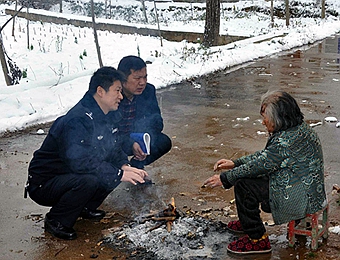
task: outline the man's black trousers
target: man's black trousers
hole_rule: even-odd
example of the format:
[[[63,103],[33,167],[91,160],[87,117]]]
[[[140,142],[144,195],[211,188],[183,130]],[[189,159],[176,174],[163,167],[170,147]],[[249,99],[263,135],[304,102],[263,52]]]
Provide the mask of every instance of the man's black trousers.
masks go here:
[[[133,159],[132,158],[130,162],[131,166],[141,169],[145,168],[143,167],[152,163],[161,157],[165,154],[169,152],[172,146],[172,143],[170,138],[166,135],[162,133],[155,135],[151,134],[150,155],[148,155],[146,159],[144,161],[140,161]],[[130,156],[134,155],[131,153],[132,154],[127,154]]]

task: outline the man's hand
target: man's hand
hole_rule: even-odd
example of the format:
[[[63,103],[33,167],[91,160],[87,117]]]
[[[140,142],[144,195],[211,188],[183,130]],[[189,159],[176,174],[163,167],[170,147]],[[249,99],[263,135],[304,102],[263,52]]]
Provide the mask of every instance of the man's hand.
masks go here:
[[[204,183],[205,186],[208,187],[212,188],[219,187],[223,185],[220,179],[220,175],[216,174],[217,175],[214,175],[206,180]]]
[[[135,185],[137,185],[138,181],[139,183],[143,183],[146,181],[144,180],[147,176],[148,178],[148,173],[146,171],[136,168],[127,165],[123,165],[121,168],[123,171],[123,175],[121,179],[121,181],[125,182],[129,182]]]
[[[221,159],[217,161],[214,166],[214,171],[216,171],[224,169],[233,169],[235,166],[234,162],[231,160],[225,159]]]
[[[145,160],[147,156],[143,151],[140,146],[136,141],[133,145],[132,150],[134,155],[134,159],[141,161]]]

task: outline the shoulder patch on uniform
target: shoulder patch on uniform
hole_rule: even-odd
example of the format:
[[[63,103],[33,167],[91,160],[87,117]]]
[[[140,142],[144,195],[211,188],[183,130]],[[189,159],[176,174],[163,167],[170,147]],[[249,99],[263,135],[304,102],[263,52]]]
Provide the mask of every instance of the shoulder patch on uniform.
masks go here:
[[[93,116],[92,118],[93,113],[91,112],[89,113],[84,113],[92,120],[93,120]]]

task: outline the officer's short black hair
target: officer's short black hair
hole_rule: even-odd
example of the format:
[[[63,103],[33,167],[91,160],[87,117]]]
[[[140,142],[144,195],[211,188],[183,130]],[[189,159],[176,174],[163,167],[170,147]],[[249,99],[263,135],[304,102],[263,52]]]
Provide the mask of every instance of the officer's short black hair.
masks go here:
[[[98,85],[99,86],[101,86],[106,92],[109,90],[110,86],[112,86],[115,81],[121,81],[122,83],[126,81],[126,79],[125,75],[121,72],[112,67],[108,66],[106,66],[99,68],[92,76],[89,84],[89,88],[88,92],[93,95],[96,93]]]

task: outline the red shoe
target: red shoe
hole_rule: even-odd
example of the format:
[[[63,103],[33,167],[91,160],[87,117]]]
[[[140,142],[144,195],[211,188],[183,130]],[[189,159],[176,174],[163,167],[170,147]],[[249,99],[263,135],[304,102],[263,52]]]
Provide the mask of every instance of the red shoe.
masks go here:
[[[228,246],[227,250],[232,253],[239,254],[251,254],[268,253],[272,251],[272,250],[269,239],[267,233],[260,238],[260,239],[256,240],[250,239],[248,235],[238,239],[238,240],[231,242]]]
[[[246,233],[244,232],[240,222],[239,220],[235,221],[230,221],[227,226],[227,229],[233,233],[236,234],[242,234]]]

